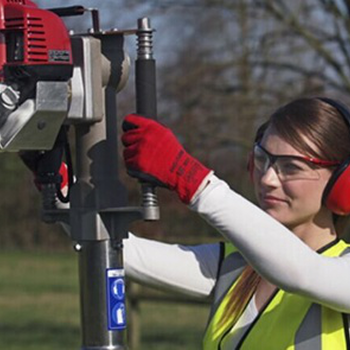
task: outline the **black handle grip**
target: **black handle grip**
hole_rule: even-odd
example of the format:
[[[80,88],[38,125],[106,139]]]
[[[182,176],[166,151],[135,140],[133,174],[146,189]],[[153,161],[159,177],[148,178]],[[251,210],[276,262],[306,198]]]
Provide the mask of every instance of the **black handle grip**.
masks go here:
[[[157,107],[156,84],[156,74],[155,59],[137,59],[135,65],[136,73],[135,71],[136,87],[136,112],[141,115],[153,119],[157,119]]]
[[[52,12],[61,17],[71,16],[75,16],[82,15],[85,13],[86,9],[82,6],[81,5],[77,5],[77,6],[64,7],[60,8],[55,8],[47,9]]]

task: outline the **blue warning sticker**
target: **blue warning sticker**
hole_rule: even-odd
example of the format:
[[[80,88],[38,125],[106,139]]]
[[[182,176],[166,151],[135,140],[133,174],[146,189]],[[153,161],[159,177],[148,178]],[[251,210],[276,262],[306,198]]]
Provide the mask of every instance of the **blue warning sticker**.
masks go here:
[[[123,269],[107,269],[106,272],[107,299],[108,329],[111,330],[121,330],[126,328],[125,286],[124,271]]]

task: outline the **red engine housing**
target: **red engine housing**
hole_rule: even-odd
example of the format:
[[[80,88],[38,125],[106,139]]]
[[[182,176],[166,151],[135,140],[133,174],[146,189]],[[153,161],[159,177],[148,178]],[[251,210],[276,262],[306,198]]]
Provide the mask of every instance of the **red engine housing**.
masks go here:
[[[34,2],[27,0],[0,0],[0,81],[12,80],[13,76],[20,80],[22,75],[27,78],[34,75],[41,80],[68,80],[72,75],[73,64],[72,61],[72,54],[70,38],[65,25],[61,19],[54,13],[48,10],[40,9]]]

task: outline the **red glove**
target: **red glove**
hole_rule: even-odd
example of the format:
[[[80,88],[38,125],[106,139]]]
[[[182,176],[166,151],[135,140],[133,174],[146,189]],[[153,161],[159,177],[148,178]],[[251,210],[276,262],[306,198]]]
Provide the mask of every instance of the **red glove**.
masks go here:
[[[62,176],[62,180],[60,186],[61,190],[68,186],[68,168],[66,163],[64,162],[62,162],[59,170],[59,174]]]
[[[125,147],[124,154],[124,158],[127,169],[129,175],[153,184],[175,190],[182,201],[188,205],[199,186],[210,171],[197,160],[187,153],[170,130],[152,119],[145,118],[134,114],[129,114],[125,119],[123,125],[124,134],[122,137],[122,141]]]

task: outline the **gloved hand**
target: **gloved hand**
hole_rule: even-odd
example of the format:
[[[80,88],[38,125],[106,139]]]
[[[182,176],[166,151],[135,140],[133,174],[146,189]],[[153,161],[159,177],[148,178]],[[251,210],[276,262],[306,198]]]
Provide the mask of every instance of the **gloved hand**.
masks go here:
[[[140,116],[133,114],[129,114],[125,119],[123,125],[124,133],[122,137],[122,141],[125,147],[124,154],[124,158],[128,174],[141,180],[153,184],[171,189],[176,191],[179,197],[184,203],[188,204],[206,176],[210,173],[210,170],[204,166],[197,160],[187,153],[170,130],[156,121]]]
[[[63,126],[58,134],[53,147],[51,150],[43,151],[23,151],[18,154],[26,166],[31,170],[35,177],[34,181],[37,188],[41,191],[41,185],[48,184],[56,184],[56,189],[62,189],[67,186],[69,179],[68,169],[66,164],[62,162],[63,155],[66,143],[67,143],[67,127]]]
[[[68,184],[68,172],[67,165],[63,162],[61,162],[61,156],[56,156],[50,151],[45,152],[37,151],[24,151],[19,153],[19,155],[24,164],[30,169],[34,176],[34,182],[36,186],[40,191],[41,185],[48,181],[60,184],[60,189],[65,188]]]

